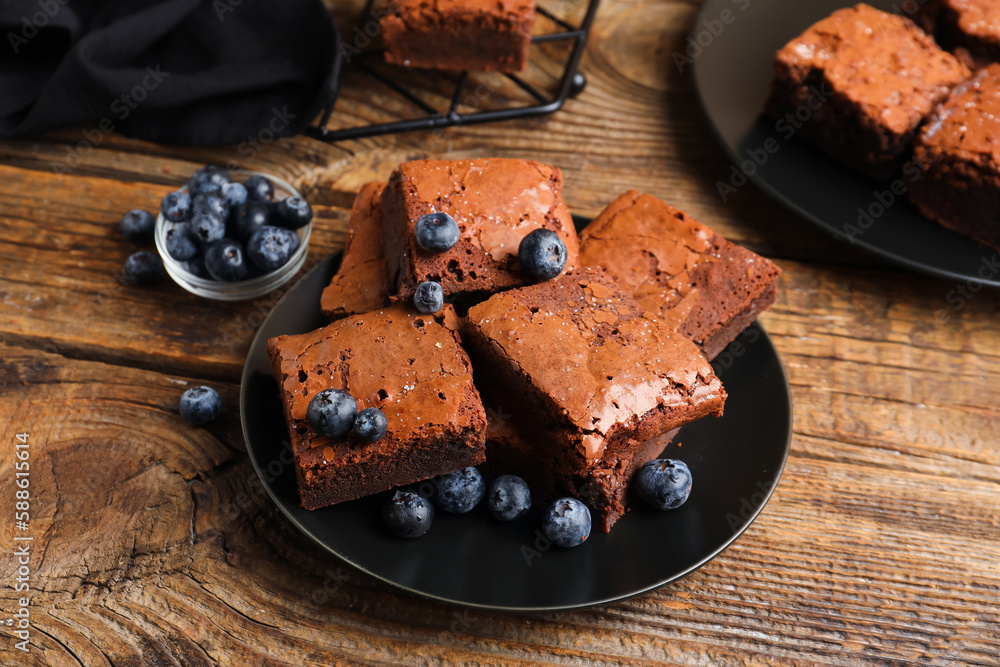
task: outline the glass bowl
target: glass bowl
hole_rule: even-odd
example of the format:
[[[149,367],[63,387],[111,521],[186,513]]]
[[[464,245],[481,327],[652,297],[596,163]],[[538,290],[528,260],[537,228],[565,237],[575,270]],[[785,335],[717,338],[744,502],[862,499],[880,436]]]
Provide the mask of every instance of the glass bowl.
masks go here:
[[[308,251],[312,222],[297,231],[301,243],[287,263],[273,272],[241,281],[223,282],[197,276],[186,269],[183,263],[170,256],[166,249],[166,238],[168,230],[176,223],[168,222],[160,212],[156,221],[155,244],[169,276],[184,289],[198,296],[221,301],[239,301],[253,299],[270,293],[290,280],[304,264]],[[251,175],[265,176],[275,185],[275,201],[301,195],[292,185],[273,175],[250,171],[229,171],[234,182],[241,182]],[[180,190],[187,191],[187,185]]]

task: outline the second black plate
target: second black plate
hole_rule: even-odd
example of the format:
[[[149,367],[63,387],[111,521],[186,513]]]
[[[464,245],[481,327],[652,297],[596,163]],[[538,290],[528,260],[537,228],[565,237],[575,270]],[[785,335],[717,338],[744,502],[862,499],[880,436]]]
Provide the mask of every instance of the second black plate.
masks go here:
[[[697,569],[723,550],[750,525],[774,490],[788,453],[792,420],[789,388],[778,354],[766,333],[756,323],[715,360],[715,367],[729,394],[723,418],[705,418],[684,428],[666,454],[689,463],[695,482],[688,502],[669,513],[636,506],[607,534],[594,531],[586,543],[573,549],[548,548],[535,532],[540,520],[537,510],[508,525],[493,521],[480,509],[461,516],[438,515],[429,533],[416,540],[392,538],[381,526],[380,510],[387,493],[315,511],[300,508],[285,421],[266,353],[266,341],[273,336],[308,332],[326,323],[318,307],[320,295],[339,263],[339,255],[328,259],[299,281],[275,306],[255,336],[246,361],[241,392],[241,418],[250,458],[271,497],[296,527],[328,551],[370,575],[419,595],[474,607],[502,610],[537,611],[574,608],[614,601],[653,589]]]
[[[705,111],[738,171],[723,175],[721,190],[729,193],[725,186],[740,187],[742,175],[811,222],[890,261],[930,275],[1000,286],[1000,275],[996,270],[997,254],[989,248],[927,220],[901,196],[892,194],[890,181],[880,183],[856,173],[789,134],[789,125],[776,126],[776,121],[762,114],[773,74],[772,64],[776,51],[814,23],[838,9],[856,3],[843,0],[706,0],[685,47],[690,48],[696,86]],[[888,12],[899,3],[888,0],[870,0],[871,5]]]

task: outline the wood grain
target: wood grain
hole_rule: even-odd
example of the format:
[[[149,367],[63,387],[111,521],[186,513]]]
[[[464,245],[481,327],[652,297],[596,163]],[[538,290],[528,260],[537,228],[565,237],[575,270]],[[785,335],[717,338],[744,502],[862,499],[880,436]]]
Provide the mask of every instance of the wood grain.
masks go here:
[[[14,434],[31,433],[33,572],[31,653],[14,653],[12,630],[0,624],[0,665],[235,665],[423,664],[772,665],[1000,665],[1000,372],[999,293],[897,271],[816,231],[748,185],[723,203],[714,186],[730,167],[701,114],[688,75],[673,68],[669,54],[681,47],[699,5],[675,0],[605,1],[583,64],[590,83],[583,95],[549,118],[326,145],[303,138],[277,140],[257,150],[176,148],[109,135],[61,176],[83,135],[75,128],[24,141],[0,140],[0,517],[14,516]],[[237,405],[239,375],[249,340],[275,296],[233,306],[200,301],[170,283],[148,290],[121,287],[115,275],[132,249],[113,228],[122,210],[151,207],[203,162],[232,164],[278,174],[305,190],[321,215],[309,252],[312,263],[341,247],[351,196],[364,181],[385,177],[401,160],[426,156],[513,155],[548,161],[564,168],[571,209],[591,215],[629,186],[649,191],[692,213],[734,240],[776,259],[784,269],[776,305],[761,319],[783,357],[796,405],[792,451],[781,483],[763,514],[740,540],[698,572],[656,592],[600,609],[528,616],[464,610],[412,598],[331,560],[282,518],[263,492],[244,450]],[[224,416],[206,430],[187,427],[178,417],[175,404],[185,387],[206,382],[221,390]],[[374,89],[348,99],[357,118],[392,118],[405,111]],[[0,598],[4,615],[16,609],[13,551],[0,549]],[[16,529],[4,518],[8,546]]]

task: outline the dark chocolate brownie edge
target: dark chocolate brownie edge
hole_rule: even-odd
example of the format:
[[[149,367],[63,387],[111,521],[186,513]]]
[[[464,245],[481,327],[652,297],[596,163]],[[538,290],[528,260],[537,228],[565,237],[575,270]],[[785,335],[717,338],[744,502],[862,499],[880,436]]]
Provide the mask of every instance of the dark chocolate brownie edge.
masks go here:
[[[736,314],[714,333],[703,341],[700,346],[704,354],[710,361],[714,359],[754,321],[760,313],[764,311],[772,305],[776,299],[777,289],[776,283],[772,281],[764,290],[741,311]]]

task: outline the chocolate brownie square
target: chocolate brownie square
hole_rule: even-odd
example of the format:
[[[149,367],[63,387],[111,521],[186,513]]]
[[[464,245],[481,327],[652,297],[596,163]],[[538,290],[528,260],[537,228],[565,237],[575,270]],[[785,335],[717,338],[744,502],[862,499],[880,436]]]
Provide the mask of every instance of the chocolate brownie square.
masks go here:
[[[389,305],[385,269],[381,196],[385,183],[371,182],[362,187],[354,202],[340,265],[337,272],[321,295],[321,310],[332,321],[349,315],[369,312]]]
[[[726,394],[708,362],[693,343],[654,318],[644,316],[638,304],[601,269],[588,266],[543,283],[500,293],[470,309],[462,330],[474,354],[480,389],[496,404],[502,404],[513,415],[531,448],[511,456],[530,457],[560,488],[575,489],[595,467],[613,468],[646,441],[705,415],[722,415]]]
[[[580,258],[584,265],[601,267],[614,278],[625,291],[631,294],[646,312],[659,318],[697,344],[709,359],[713,358],[764,310],[773,303],[776,293],[775,282],[782,271],[770,261],[746,249],[729,242],[696,219],[652,196],[632,190],[621,195],[580,233]]]
[[[942,47],[954,53],[958,58],[971,67],[975,68],[1000,60],[1000,3],[995,0],[909,0],[918,6],[915,21],[936,39]]]
[[[778,121],[777,130],[798,134],[835,158],[875,179],[888,179],[900,166],[922,120],[946,97],[950,89],[970,76],[969,69],[952,55],[940,49],[933,39],[908,19],[861,4],[839,10],[811,27],[776,53],[775,78],[765,111]]]
[[[577,475],[567,478],[553,476],[549,467],[540,465],[539,453],[530,440],[524,437],[510,414],[505,412],[502,407],[492,408],[487,406],[487,420],[486,463],[479,467],[485,476],[492,478],[505,474],[516,474],[526,480],[531,490],[534,504],[540,505],[564,496],[576,497],[585,503],[591,511],[593,523],[606,534],[627,511],[630,484],[635,472],[644,464],[660,455],[676,436],[679,429],[675,429],[646,441],[634,448],[620,451],[617,457],[609,457]]]
[[[517,255],[520,242],[531,231],[541,228],[550,229],[561,236],[568,250],[567,271],[578,265],[578,242],[572,218],[561,196],[562,174],[558,168],[528,160],[490,158],[453,161],[424,160],[403,163],[392,175],[382,197],[385,219],[385,251],[389,283],[397,301],[410,300],[421,281],[435,281],[441,284],[446,297],[477,297],[530,283],[520,271]],[[424,214],[442,212],[452,215],[461,230],[456,246],[442,253],[430,253],[416,244],[415,225]]]
[[[948,228],[968,236],[1000,251],[1000,64],[992,64],[979,72],[969,81],[955,89],[946,101],[939,106],[919,135],[914,148],[914,159],[921,175],[908,189],[909,198],[925,216]]]
[[[362,497],[484,462],[486,419],[481,399],[473,383],[470,360],[458,341],[457,320],[452,309],[447,307],[432,317],[399,306],[345,318],[310,333],[270,338],[267,348],[274,376],[278,383],[291,439],[302,506],[310,510]],[[311,429],[306,416],[309,403],[319,391],[337,387],[353,395],[360,410],[377,406],[388,418],[387,436],[374,443],[365,443],[352,434],[339,438],[322,438]]]
[[[390,0],[386,13],[380,21],[385,47],[385,60],[392,64],[430,69],[494,71],[509,73],[525,70],[528,59],[531,36],[535,20],[535,0]]]

